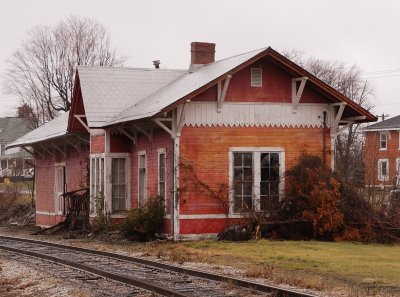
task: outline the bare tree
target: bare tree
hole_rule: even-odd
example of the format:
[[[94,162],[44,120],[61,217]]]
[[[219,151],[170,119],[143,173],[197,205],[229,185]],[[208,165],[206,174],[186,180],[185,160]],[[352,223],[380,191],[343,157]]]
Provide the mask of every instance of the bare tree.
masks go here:
[[[335,89],[367,110],[373,109],[372,101],[374,94],[373,86],[367,81],[362,79],[362,71],[357,65],[347,65],[344,63],[336,61],[330,61],[314,58],[306,58],[302,52],[295,50],[285,52],[286,56]],[[363,170],[363,138],[361,133],[359,132],[360,124],[352,124],[345,133],[339,135],[336,139],[335,148],[336,171],[345,179],[356,182],[358,177],[364,177],[358,172]]]
[[[22,46],[12,54],[8,61],[8,68],[5,75],[4,88],[7,93],[17,95],[20,100],[20,106],[26,105],[31,108],[36,118],[32,121],[38,126],[55,117],[60,111],[68,111],[71,107],[71,98],[76,66],[82,65],[95,66],[121,66],[125,61],[125,57],[118,55],[115,50],[110,47],[110,35],[104,26],[96,21],[86,18],[72,16],[54,26],[38,26],[29,31],[27,38],[23,41]]]

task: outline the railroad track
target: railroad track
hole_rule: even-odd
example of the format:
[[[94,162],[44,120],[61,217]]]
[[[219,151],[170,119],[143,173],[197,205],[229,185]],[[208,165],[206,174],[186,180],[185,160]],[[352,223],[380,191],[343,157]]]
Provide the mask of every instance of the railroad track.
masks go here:
[[[76,279],[98,283],[102,285],[105,280],[124,285],[125,291],[119,293],[118,296],[155,296],[147,293],[155,294],[159,296],[191,296],[195,297],[200,296],[214,297],[231,296],[263,296],[286,297],[316,297],[310,294],[282,288],[201,271],[189,269],[136,257],[127,256],[99,251],[22,238],[0,236],[0,248],[15,256],[20,255],[44,261],[46,269],[60,270],[62,275],[68,278],[70,273]],[[104,291],[100,296],[107,295]]]

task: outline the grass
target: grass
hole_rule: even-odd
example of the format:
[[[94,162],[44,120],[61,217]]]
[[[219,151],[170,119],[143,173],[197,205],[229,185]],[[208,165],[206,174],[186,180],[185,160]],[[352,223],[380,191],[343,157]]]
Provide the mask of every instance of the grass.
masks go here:
[[[147,254],[151,254],[180,263],[191,261],[207,262],[216,265],[227,265],[242,269],[247,277],[261,277],[280,283],[286,283],[291,285],[321,290],[330,287],[346,287],[353,291],[366,290],[370,292],[372,288],[400,288],[400,245],[362,244],[346,242],[286,241],[272,241],[264,240],[245,242],[220,242],[210,240],[206,241],[149,244],[145,249]],[[366,293],[360,293],[361,297]]]
[[[239,269],[231,272],[235,278],[245,276],[265,279],[276,284],[287,284],[299,287],[322,290],[330,296],[386,296],[391,297],[400,296],[400,245],[366,244],[347,242],[288,241],[273,241],[265,240],[242,242],[221,242],[210,240],[183,242],[163,242],[159,241],[146,243],[96,240],[97,239],[80,239],[68,241],[73,245],[97,249],[112,252],[135,253],[144,256],[151,256],[180,264],[188,262],[200,262],[209,264],[216,272],[227,271],[225,266],[229,266]],[[57,238],[45,236],[44,240],[54,240]],[[202,266],[194,264],[197,268]]]

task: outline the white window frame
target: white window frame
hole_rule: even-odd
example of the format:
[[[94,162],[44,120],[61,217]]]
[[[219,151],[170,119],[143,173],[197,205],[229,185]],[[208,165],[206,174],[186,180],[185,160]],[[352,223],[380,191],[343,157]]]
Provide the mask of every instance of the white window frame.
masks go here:
[[[388,134],[385,130],[385,132],[380,132],[380,143],[379,141],[380,146],[380,150],[387,150],[388,146]],[[382,137],[385,136],[385,147],[382,147]]]
[[[160,156],[163,155],[164,155],[164,191],[163,196],[166,201],[166,189],[167,185],[166,180],[167,180],[166,175],[167,170],[165,169],[167,168],[166,163],[166,152],[165,148],[160,148],[158,149],[157,150],[157,174],[158,172],[157,179],[157,185],[158,189],[157,192],[161,197],[161,192],[160,185],[161,181],[160,180]]]
[[[114,214],[118,214],[124,211],[125,210],[129,209],[128,202],[128,194],[129,196],[128,189],[128,185],[130,178],[128,178],[128,168],[129,158],[123,157],[125,156],[119,157],[115,156],[111,157],[111,195],[110,199],[111,203],[110,204],[111,213]],[[124,165],[125,178],[124,182],[125,188],[125,209],[114,211],[113,208],[113,190],[112,188],[114,184],[113,181],[113,167],[112,169],[114,159],[123,159],[125,164]]]
[[[400,131],[398,131],[398,140],[399,138],[398,145],[398,150],[400,150]]]
[[[89,168],[90,174],[90,197],[96,197],[100,192],[96,190],[99,189],[103,189],[103,194],[105,197],[105,190],[106,192],[105,186],[106,182],[105,177],[105,171],[106,163],[104,154],[95,154],[90,156],[90,170]],[[93,167],[96,169],[96,164],[98,164],[99,171],[95,170],[94,173],[92,169]],[[103,176],[101,176],[101,172],[103,172]],[[99,181],[99,183],[96,182]]]
[[[59,193],[60,193],[57,188],[59,186],[58,181],[58,171],[61,167],[63,171],[63,182],[64,180],[63,189],[63,195],[66,191],[66,165],[65,161],[60,163],[55,163],[54,166],[54,171],[55,175],[54,176],[55,180],[54,187],[54,210],[56,215],[64,215],[64,211],[66,211],[64,208],[63,199],[60,195]]]
[[[131,158],[129,153],[102,153],[100,154],[90,154],[90,196],[91,206],[90,210],[91,216],[95,215],[95,209],[93,209],[94,203],[93,205],[94,200],[93,200],[97,193],[94,193],[92,189],[94,180],[96,182],[97,172],[93,175],[91,171],[94,158],[95,159],[104,159],[103,179],[99,178],[104,182],[103,188],[104,202],[103,209],[104,207],[104,212],[110,214],[110,218],[122,218],[126,215],[119,213],[112,213],[112,158],[124,158],[125,162],[126,194],[126,209],[130,209],[131,205]],[[93,188],[97,189],[97,184],[95,184]]]
[[[396,158],[395,164],[396,168],[395,166],[396,172],[396,185],[397,187],[400,186],[400,158]]]
[[[255,67],[251,68],[251,87],[262,87],[263,83],[262,67]],[[260,77],[260,82],[258,83],[255,82],[255,72],[258,71],[259,71]]]
[[[229,209],[230,217],[241,217],[241,213],[234,213],[234,193],[233,189],[234,175],[234,162],[233,153],[253,153],[253,206],[255,211],[259,211],[260,205],[260,187],[259,187],[261,179],[261,168],[260,161],[261,153],[279,153],[279,171],[280,181],[279,185],[280,201],[284,193],[285,179],[284,180],[285,160],[285,149],[282,147],[230,147],[228,152],[229,170],[228,178],[229,182]]]
[[[137,168],[138,178],[137,176],[138,186],[138,206],[140,203],[140,168],[141,170],[140,164],[140,160],[141,156],[145,156],[145,174],[144,189],[143,188],[144,194],[143,201],[144,203],[147,199],[147,191],[148,173],[148,168],[147,164],[148,160],[146,152],[146,150],[143,150],[138,152],[138,164]]]
[[[389,160],[387,159],[379,159],[378,162],[378,180],[381,181],[388,181],[389,179]],[[386,163],[386,168],[387,174],[385,175],[382,174],[382,164],[385,163]]]

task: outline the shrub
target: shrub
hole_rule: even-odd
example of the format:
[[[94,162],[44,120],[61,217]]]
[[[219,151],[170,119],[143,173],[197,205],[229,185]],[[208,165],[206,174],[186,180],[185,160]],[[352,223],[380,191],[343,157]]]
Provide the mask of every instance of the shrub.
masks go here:
[[[126,211],[126,217],[121,225],[121,229],[124,233],[126,235],[130,237],[135,237],[142,240],[152,238],[158,234],[162,233],[164,224],[165,216],[165,206],[164,199],[159,196],[154,196],[156,197],[151,197],[142,205],[136,208]]]
[[[296,164],[287,171],[286,175],[289,182],[286,196],[282,203],[281,209],[279,213],[282,219],[302,219],[311,220],[315,237],[330,238],[335,231],[336,233],[343,224],[343,214],[339,206],[341,198],[340,183],[334,176],[330,169],[323,166],[322,161],[319,157],[303,153],[299,158]]]

